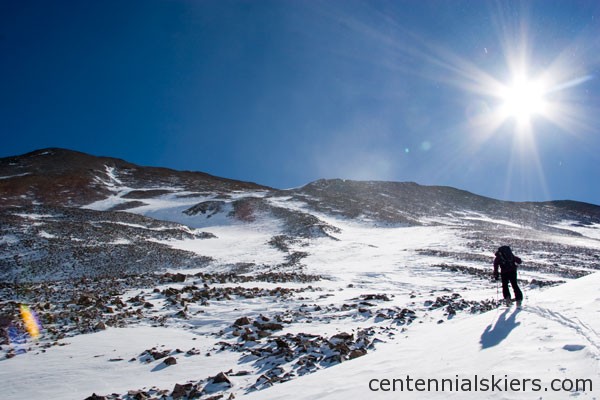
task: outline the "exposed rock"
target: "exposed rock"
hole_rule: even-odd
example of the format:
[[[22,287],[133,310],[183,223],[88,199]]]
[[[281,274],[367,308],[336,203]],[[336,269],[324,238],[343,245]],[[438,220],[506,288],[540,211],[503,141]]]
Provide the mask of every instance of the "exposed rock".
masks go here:
[[[94,330],[98,331],[99,330],[106,330],[107,327],[106,326],[104,322],[100,321],[95,325]]]
[[[350,352],[348,355],[349,359],[352,359],[363,356],[363,355],[367,354],[367,351],[364,349],[355,349],[351,351]]]
[[[94,393],[93,394],[85,399],[86,400],[107,400],[107,397],[105,396],[100,396]]]
[[[235,326],[242,326],[251,324],[251,322],[249,318],[247,317],[240,317],[242,318],[238,318],[234,323]]]
[[[186,397],[188,392],[193,388],[193,384],[189,383],[187,384],[182,385],[178,384],[175,384],[174,388],[171,394],[172,398],[175,399],[180,399]]]
[[[354,337],[353,334],[345,333],[347,332],[343,332],[332,336],[331,339],[332,342],[337,342],[341,341],[346,342],[344,341],[349,341],[353,340]]]
[[[147,350],[143,353],[141,354],[147,354],[149,355],[155,360],[161,359],[166,357],[170,354],[171,350],[167,350],[159,351],[155,349],[150,349],[152,350]]]
[[[216,376],[212,378],[212,382],[216,384],[223,383],[227,383],[225,384],[231,385],[231,382],[225,373],[221,372],[216,375]]]
[[[267,330],[272,331],[279,330],[283,329],[283,325],[278,323],[266,322],[261,323],[255,320],[254,325],[255,326],[262,330]]]
[[[175,358],[171,356],[171,357],[166,358],[163,362],[165,364],[169,366],[177,364],[177,362]]]

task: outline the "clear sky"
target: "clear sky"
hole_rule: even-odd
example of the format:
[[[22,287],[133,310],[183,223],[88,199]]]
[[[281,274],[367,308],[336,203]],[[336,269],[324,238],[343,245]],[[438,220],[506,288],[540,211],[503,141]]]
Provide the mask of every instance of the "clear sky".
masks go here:
[[[123,158],[134,163],[192,170],[284,188],[299,186],[320,178],[336,178],[411,181],[423,184],[452,186],[495,198],[514,200],[572,199],[600,204],[600,6],[599,0],[502,2],[437,0],[391,1],[258,1],[144,0],[60,1],[0,0],[0,156],[16,155],[44,147],[63,147],[95,154]]]

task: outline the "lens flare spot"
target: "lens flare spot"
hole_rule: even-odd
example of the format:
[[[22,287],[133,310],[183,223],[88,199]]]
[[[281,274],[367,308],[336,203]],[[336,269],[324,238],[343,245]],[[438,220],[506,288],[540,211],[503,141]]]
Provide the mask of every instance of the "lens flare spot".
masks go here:
[[[22,304],[20,307],[20,312],[25,328],[29,334],[31,338],[36,339],[40,336],[40,324],[34,311],[30,309],[27,305]]]

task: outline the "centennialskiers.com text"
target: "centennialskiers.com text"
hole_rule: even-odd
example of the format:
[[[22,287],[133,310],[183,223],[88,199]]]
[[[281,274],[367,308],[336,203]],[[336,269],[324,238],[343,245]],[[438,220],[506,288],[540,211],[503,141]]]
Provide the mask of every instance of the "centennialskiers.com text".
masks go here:
[[[413,378],[408,375],[401,378],[373,378],[368,381],[368,388],[374,392],[499,392],[578,392],[590,392],[594,389],[592,379],[568,378],[545,379],[533,378],[510,378],[506,375],[476,375],[469,377],[461,377],[457,375],[453,378]]]

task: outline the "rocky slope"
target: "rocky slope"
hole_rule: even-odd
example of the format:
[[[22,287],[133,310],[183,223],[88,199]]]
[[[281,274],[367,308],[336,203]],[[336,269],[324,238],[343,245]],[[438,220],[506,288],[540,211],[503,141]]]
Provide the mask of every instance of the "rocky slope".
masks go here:
[[[288,244],[302,239],[326,237],[334,240],[339,228],[323,219],[328,217],[350,219],[358,222],[392,226],[460,225],[469,229],[465,233],[493,242],[499,237],[509,238],[515,245],[533,250],[540,247],[537,241],[526,240],[540,231],[582,237],[581,228],[591,230],[600,224],[600,206],[570,201],[519,203],[496,200],[448,187],[422,186],[415,183],[320,180],[294,190],[278,190],[252,183],[229,180],[198,172],[177,171],[161,168],[138,166],[119,159],[93,156],[68,150],[51,148],[35,151],[24,155],[0,159],[0,278],[5,280],[62,278],[156,271],[166,268],[202,267],[209,264],[212,257],[171,247],[168,242],[187,240],[209,240],[215,236],[210,230],[211,225],[228,224],[260,225],[270,220],[272,237],[268,242],[288,256],[288,266],[295,267],[304,255],[300,252],[290,253]]]
[[[498,307],[496,284],[489,280],[493,251],[499,244],[510,244],[525,261],[518,276],[526,295],[600,270],[600,206],[575,202],[515,203],[487,198],[453,188],[423,186],[413,183],[320,180],[294,190],[283,190],[196,173],[137,166],[126,161],[57,149],[47,149],[0,160],[0,364],[0,378],[8,382],[8,399],[36,396],[28,379],[44,379],[44,398],[140,399],[177,398],[234,398],[334,366],[377,350],[378,343],[409,335],[418,323],[427,332],[452,319],[480,313]],[[31,340],[19,311],[23,303],[36,312],[42,328],[40,339]],[[79,377],[76,371],[89,369],[99,375],[92,381]],[[61,383],[64,373],[71,377],[68,387]]]

